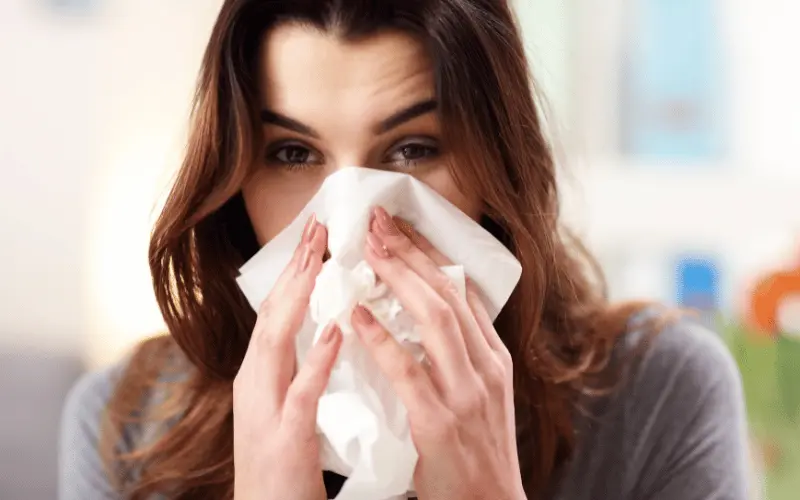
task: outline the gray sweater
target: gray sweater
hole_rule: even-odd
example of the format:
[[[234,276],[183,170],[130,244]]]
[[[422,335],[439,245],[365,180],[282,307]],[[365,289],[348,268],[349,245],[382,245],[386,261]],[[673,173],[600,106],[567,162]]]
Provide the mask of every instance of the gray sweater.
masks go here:
[[[577,421],[579,445],[554,498],[560,500],[743,500],[751,497],[748,493],[749,463],[745,413],[739,374],[730,354],[715,334],[683,320],[660,333],[649,347],[636,369],[618,391],[593,405],[592,417]],[[120,365],[85,375],[72,390],[63,413],[60,455],[59,499],[66,500],[122,499],[121,495],[113,490],[106,476],[97,448],[100,415],[112,394],[120,369]],[[622,346],[623,350],[631,349],[637,336],[629,333]]]

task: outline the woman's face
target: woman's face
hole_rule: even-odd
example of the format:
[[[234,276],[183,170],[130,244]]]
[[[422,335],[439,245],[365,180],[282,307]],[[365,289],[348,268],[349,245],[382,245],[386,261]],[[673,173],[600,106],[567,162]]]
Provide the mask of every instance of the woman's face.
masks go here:
[[[356,42],[345,42],[335,35],[297,24],[285,24],[277,27],[265,36],[259,67],[261,111],[265,147],[256,169],[243,187],[245,203],[259,242],[262,246],[289,224],[317,191],[325,177],[346,166],[358,166],[409,173],[427,184],[475,220],[480,216],[480,199],[462,194],[448,168],[452,158],[441,140],[441,126],[436,107],[433,67],[421,44],[412,37],[401,33],[388,32]]]

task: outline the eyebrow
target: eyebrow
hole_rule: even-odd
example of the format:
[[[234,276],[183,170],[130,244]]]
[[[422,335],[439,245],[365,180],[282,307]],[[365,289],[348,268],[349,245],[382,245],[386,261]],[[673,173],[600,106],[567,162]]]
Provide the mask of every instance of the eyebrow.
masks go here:
[[[273,111],[264,109],[260,113],[261,122],[278,126],[316,139],[320,139],[320,135],[312,128],[298,121]]]
[[[432,99],[428,99],[414,104],[404,109],[399,111],[381,122],[373,129],[376,134],[383,134],[413,119],[434,111],[438,108],[438,104],[436,100]]]
[[[383,134],[409,121],[418,117],[434,111],[438,108],[438,104],[436,100],[432,99],[428,99],[414,104],[393,114],[373,128],[374,134]],[[265,109],[260,111],[260,118],[263,123],[270,124],[308,136],[316,139],[320,139],[320,134],[310,127],[296,120],[276,112],[268,109]]]

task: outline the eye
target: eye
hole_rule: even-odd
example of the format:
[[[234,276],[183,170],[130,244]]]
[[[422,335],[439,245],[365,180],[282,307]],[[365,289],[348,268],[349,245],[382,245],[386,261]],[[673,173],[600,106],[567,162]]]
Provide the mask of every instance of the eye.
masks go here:
[[[300,168],[315,164],[322,163],[321,155],[310,148],[300,144],[292,143],[288,144],[284,143],[275,146],[269,150],[266,157],[267,163],[292,168]]]
[[[439,148],[435,140],[424,138],[409,140],[400,144],[392,149],[385,158],[384,163],[393,163],[405,168],[413,166],[419,162],[434,158],[439,155]]]

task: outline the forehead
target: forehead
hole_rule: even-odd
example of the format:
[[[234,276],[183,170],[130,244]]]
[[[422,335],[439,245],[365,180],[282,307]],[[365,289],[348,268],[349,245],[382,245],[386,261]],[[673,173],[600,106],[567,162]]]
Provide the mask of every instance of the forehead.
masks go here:
[[[353,41],[344,40],[333,32],[326,32],[300,24],[281,24],[266,34],[263,41],[259,64],[260,88],[262,105],[271,109],[300,119],[328,115],[342,119],[372,116],[380,119],[409,104],[434,97],[434,81],[432,65],[422,43],[410,35],[395,31],[385,31],[370,37]]]

